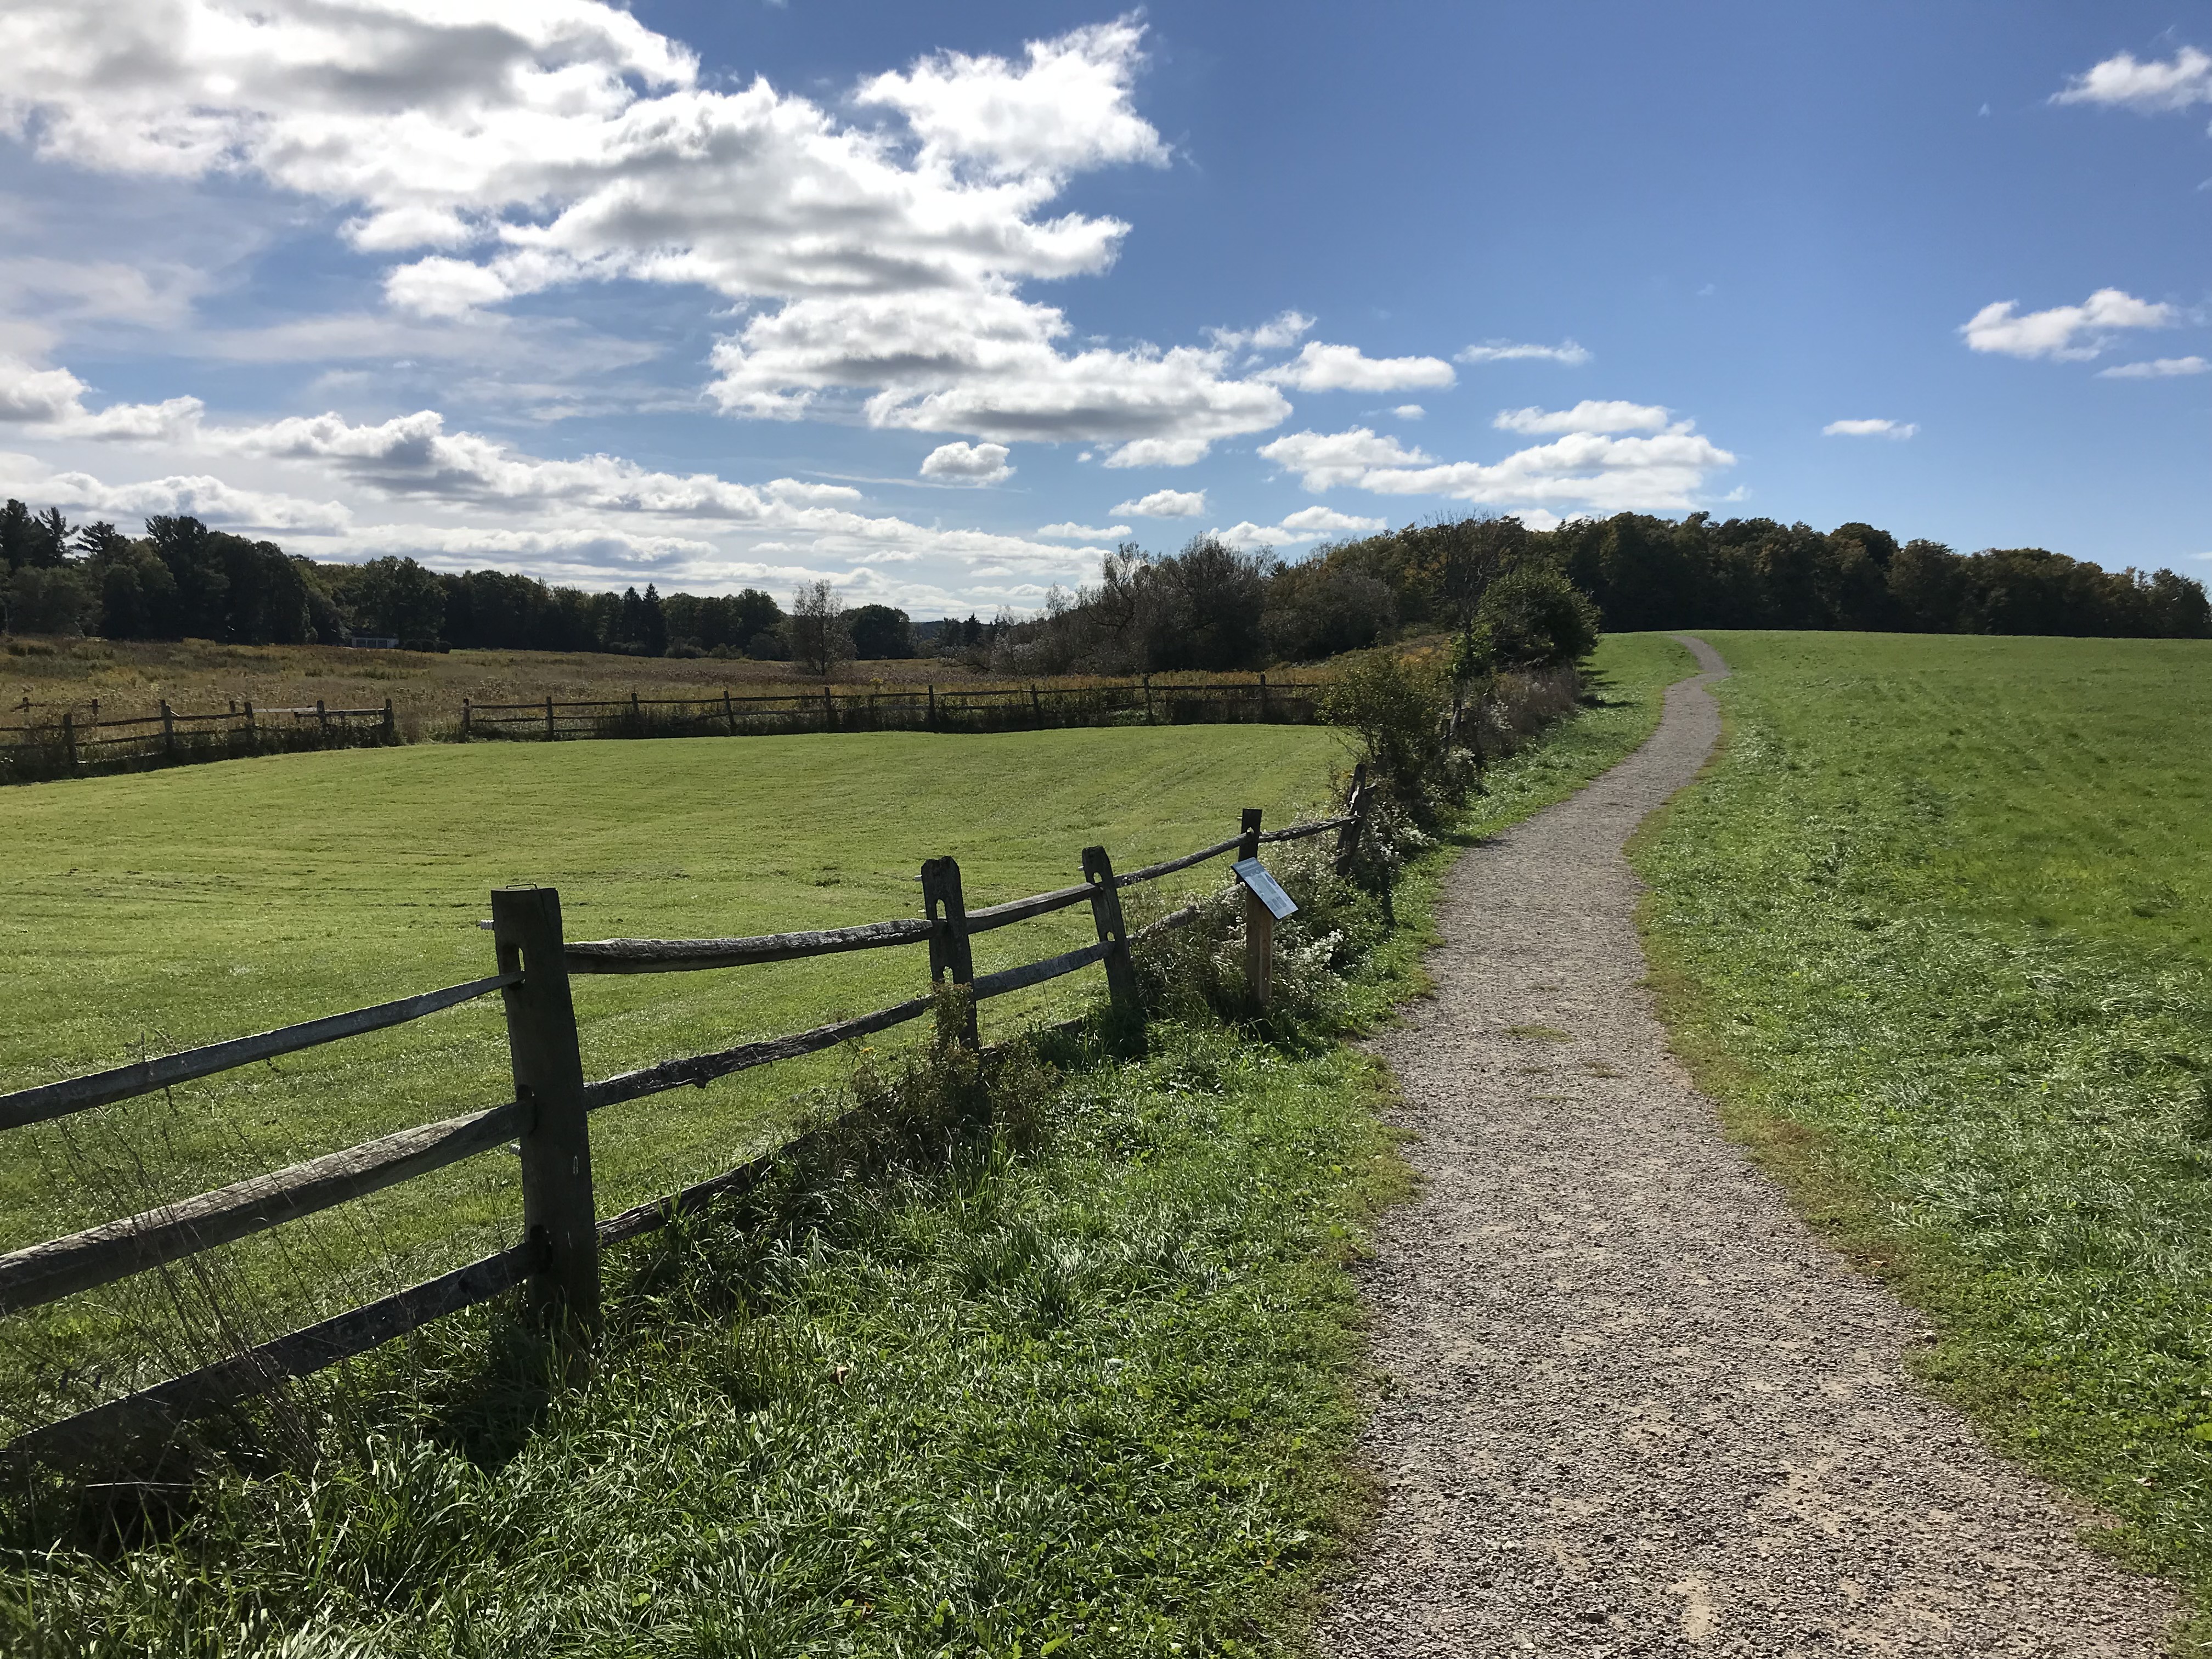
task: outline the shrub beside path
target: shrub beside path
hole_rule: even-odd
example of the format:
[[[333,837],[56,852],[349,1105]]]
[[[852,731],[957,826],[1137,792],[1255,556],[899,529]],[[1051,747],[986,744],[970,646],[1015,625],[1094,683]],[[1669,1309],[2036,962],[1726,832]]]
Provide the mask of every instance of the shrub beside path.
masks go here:
[[[1811,1235],[1673,1059],[1654,1012],[1633,916],[1640,890],[1622,850],[1637,823],[1697,774],[1720,734],[1707,683],[1728,672],[1711,647],[1686,638],[1705,673],[1671,687],[1654,738],[1585,791],[1464,855],[1446,885],[1432,997],[1377,1046],[1400,1078],[1420,1192],[1385,1219],[1364,1284],[1376,1362],[1390,1381],[1363,1444],[1383,1507],[1320,1633],[1322,1650],[1352,1659],[1516,1653],[2158,1655],[2180,1605],[2170,1586],[2128,1573],[2079,1540],[2096,1516],[1996,1458],[1958,1413],[1921,1394],[1904,1369],[1923,1322]]]

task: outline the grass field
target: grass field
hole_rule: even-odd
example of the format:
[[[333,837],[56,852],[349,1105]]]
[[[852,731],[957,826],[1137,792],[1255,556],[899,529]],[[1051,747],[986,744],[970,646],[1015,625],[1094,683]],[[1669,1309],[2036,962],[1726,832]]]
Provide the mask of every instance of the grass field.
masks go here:
[[[1066,1074],[1041,1092],[1033,1143],[993,1142],[871,1180],[804,1178],[674,1243],[624,1251],[592,1387],[517,1404],[468,1382],[499,1368],[495,1322],[471,1314],[367,1370],[316,1470],[221,1478],[161,1531],[56,1549],[37,1518],[0,1515],[0,1646],[41,1659],[143,1653],[442,1656],[1279,1654],[1298,1652],[1318,1572],[1360,1523],[1365,1497],[1347,1462],[1357,1427],[1358,1310],[1347,1262],[1403,1177],[1376,1116],[1388,1082],[1363,1055],[1316,1032],[1273,1044],[1224,1024],[1159,1023],[1151,1059],[1135,1066],[1057,1050]],[[1541,744],[1493,769],[1491,795],[1405,874],[1396,933],[1383,936],[1333,1006],[1356,1025],[1417,988],[1430,902],[1455,843],[1526,815],[1590,778],[1645,736],[1687,654],[1663,640],[1608,640],[1593,702]],[[1036,791],[1005,797],[1001,829],[1040,811]],[[530,755],[623,753],[676,745],[602,744]],[[1155,790],[1133,813],[1155,817],[1176,799]]]
[[[1998,1444],[2124,1518],[2113,1545],[2212,1595],[2212,872],[2204,832],[2211,799],[2212,647],[2203,643],[1725,633],[1706,635],[1736,671],[1719,691],[1729,722],[1724,758],[1639,841],[1638,864],[1653,887],[1646,931],[1676,1042],[1747,1139],[1856,1257],[1930,1312],[1942,1337],[1923,1361],[1928,1380],[1973,1413]]]
[[[821,690],[822,682],[794,664],[745,659],[645,658],[615,654],[476,650],[436,653],[328,647],[258,647],[208,641],[117,641],[9,636],[0,642],[0,726],[20,722],[26,702],[54,720],[64,706],[87,719],[96,699],[100,719],[152,714],[163,699],[182,712],[220,712],[234,700],[264,708],[311,707],[319,699],[332,708],[377,708],[391,699],[399,734],[410,741],[456,733],[464,698],[481,704],[626,699],[711,699],[722,694],[784,696],[799,690]],[[885,688],[1028,685],[975,672],[956,660],[934,657],[848,663],[835,683],[841,692]],[[1176,674],[1155,676],[1156,684],[1198,683],[1224,678],[1249,685],[1250,675]],[[1044,686],[1090,683],[1093,676],[1040,678]],[[1274,677],[1310,680],[1316,672],[1308,668]]]
[[[1298,805],[1324,805],[1339,739],[1312,727],[1192,728],[937,738],[915,734],[398,749],[283,757],[0,791],[0,1086],[14,1087],[476,977],[491,970],[490,939],[476,927],[494,885],[544,882],[561,890],[568,937],[741,935],[918,915],[921,861],[946,852],[960,858],[971,905],[1078,880],[1081,847],[1098,841],[1127,868],[1233,835],[1240,805],[1260,805],[1278,824]],[[0,1248],[11,1248],[386,1132],[508,1098],[501,1008],[495,997],[406,1026],[13,1134],[0,1174]],[[810,1026],[915,995],[927,984],[926,956],[916,948],[714,973],[579,980],[576,991],[588,1076]],[[356,1300],[373,1287],[491,1249],[513,1231],[519,1199],[512,1162],[495,1153],[235,1250],[252,1271],[315,1285],[318,1302]],[[609,1110],[593,1119],[601,1206],[611,1211],[726,1167],[789,1121],[794,1093],[843,1075],[850,1059],[831,1054]],[[978,969],[1012,965],[1088,939],[1088,913],[1079,908],[978,939]],[[987,1006],[986,1030],[1002,1030],[1096,988],[1072,979]],[[73,1304],[72,1320],[131,1319],[135,1288]]]

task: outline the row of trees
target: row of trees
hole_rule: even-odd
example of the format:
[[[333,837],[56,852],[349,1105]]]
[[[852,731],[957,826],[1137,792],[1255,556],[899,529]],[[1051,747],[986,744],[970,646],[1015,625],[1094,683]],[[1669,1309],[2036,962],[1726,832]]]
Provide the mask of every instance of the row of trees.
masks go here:
[[[1966,556],[1930,540],[1905,542],[1862,522],[1825,532],[1759,518],[1716,522],[1705,513],[1675,520],[1627,513],[1536,533],[1512,517],[1472,517],[1433,522],[1333,546],[1299,563],[1237,552],[1202,537],[1171,557],[1152,557],[1130,544],[1108,558],[1097,585],[1054,595],[1044,617],[1008,629],[994,653],[998,665],[1016,672],[1236,669],[1333,656],[1417,630],[1464,634],[1483,619],[1486,595],[1516,572],[1549,571],[1595,603],[1607,627],[1619,631],[1723,627],[2151,637],[2212,637],[2212,610],[2202,583],[2169,570],[2113,572],[2040,549],[1990,550]],[[1522,650],[1549,648],[1523,628]]]
[[[1497,648],[1543,654],[1582,632],[1573,595],[1587,595],[1610,629],[1751,627],[2158,637],[2212,636],[2212,611],[2202,583],[2169,570],[2113,572],[2037,548],[1967,554],[1854,522],[1822,533],[1802,523],[1624,514],[1534,533],[1515,518],[1472,517],[1430,523],[1339,544],[1295,564],[1200,538],[1161,557],[1127,544],[1106,559],[1097,583],[1073,594],[1055,589],[1042,617],[915,625],[904,611],[877,604],[846,610],[826,584],[804,588],[790,613],[758,589],[726,596],[587,592],[496,571],[440,574],[404,557],[322,566],[184,516],[151,518],[137,538],[9,501],[0,510],[9,625],[23,632],[94,632],[113,638],[204,637],[253,642],[335,642],[358,635],[467,647],[801,659],[824,674],[851,657],[878,660],[935,650],[1008,672],[1237,670],[1332,656],[1416,631],[1487,632]],[[1532,574],[1483,610],[1500,582]]]
[[[552,586],[526,576],[488,570],[453,574],[430,570],[411,558],[384,557],[357,565],[320,564],[287,554],[276,544],[213,530],[191,516],[149,517],[143,537],[127,537],[106,521],[72,526],[58,508],[33,514],[20,500],[0,505],[0,557],[6,559],[5,623],[15,631],[126,639],[204,638],[261,644],[339,643],[356,636],[389,638],[410,646],[788,659],[793,653],[791,618],[770,594],[751,588],[733,595],[660,594],[654,585],[614,593]],[[879,659],[915,656],[921,645],[906,611],[872,604],[842,611],[836,628],[846,654]],[[987,641],[988,626],[969,618],[969,641]]]

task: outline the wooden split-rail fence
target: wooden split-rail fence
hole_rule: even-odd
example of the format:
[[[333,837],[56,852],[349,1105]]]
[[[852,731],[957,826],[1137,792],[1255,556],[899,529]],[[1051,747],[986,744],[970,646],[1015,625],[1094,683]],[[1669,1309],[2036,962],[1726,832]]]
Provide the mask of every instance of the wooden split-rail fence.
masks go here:
[[[1091,726],[1267,723],[1310,724],[1319,720],[1317,682],[1271,680],[1262,672],[1250,680],[1194,684],[1141,678],[1080,685],[922,685],[862,690],[797,690],[769,695],[738,695],[726,689],[711,696],[652,699],[633,692],[627,699],[493,703],[464,701],[459,732],[464,738],[533,739],[661,735],[738,735],[815,732],[918,731],[975,732]]]
[[[309,706],[257,708],[252,701],[232,701],[226,710],[193,713],[177,710],[164,698],[152,715],[103,718],[96,699],[81,714],[76,704],[46,709],[26,702],[13,711],[23,717],[20,723],[0,724],[0,775],[50,776],[276,751],[398,740],[393,705],[388,697],[380,708],[332,708],[321,699]]]
[[[744,938],[568,941],[556,889],[512,887],[490,894],[495,973],[466,983],[0,1096],[0,1132],[23,1127],[371,1031],[388,1029],[496,992],[503,998],[514,1097],[500,1105],[395,1133],[0,1257],[0,1317],[39,1307],[264,1231],[512,1143],[520,1150],[523,1237],[498,1253],[21,1437],[6,1449],[14,1459],[82,1465],[142,1453],[171,1437],[181,1424],[349,1358],[438,1318],[521,1288],[532,1316],[572,1350],[588,1346],[600,1327],[600,1252],[750,1186],[775,1154],[608,1218],[596,1213],[589,1119],[599,1109],[829,1048],[931,1014],[945,984],[968,994],[967,1043],[977,1042],[973,1005],[1098,964],[1117,1013],[1142,1024],[1121,902],[1123,891],[1231,854],[1256,860],[1261,846],[1335,832],[1340,872],[1357,854],[1371,799],[1360,770],[1343,815],[1263,832],[1258,809],[1245,810],[1237,836],[1133,872],[1117,873],[1104,847],[1084,848],[1079,884],[969,911],[954,858],[928,860],[920,872],[926,915],[833,929]],[[933,993],[811,1030],[699,1054],[590,1082],[582,1073],[572,977],[715,969],[907,945],[927,945]],[[1087,903],[1096,942],[1048,958],[978,975],[969,945],[975,934]],[[1267,997],[1272,933],[1267,908],[1246,890],[1248,987],[1261,1002]],[[1204,909],[1195,902],[1162,916],[1135,938],[1189,924]]]

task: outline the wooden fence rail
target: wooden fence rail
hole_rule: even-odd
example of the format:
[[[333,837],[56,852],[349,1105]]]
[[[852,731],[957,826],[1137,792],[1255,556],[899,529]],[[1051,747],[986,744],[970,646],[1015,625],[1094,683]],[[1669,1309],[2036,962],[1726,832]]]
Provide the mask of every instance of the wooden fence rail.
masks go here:
[[[74,704],[62,707],[58,715],[37,720],[28,702],[18,711],[27,716],[24,724],[0,726],[0,780],[59,777],[89,772],[295,750],[398,741],[397,721],[388,697],[380,708],[335,708],[320,701],[310,707],[257,708],[250,700],[220,711],[192,714],[174,709],[164,699],[154,715],[102,719],[95,699],[82,720]]]
[[[741,696],[727,691],[705,697],[562,701],[548,698],[527,703],[463,702],[460,729],[463,738],[536,740],[623,736],[771,734],[799,732],[895,730],[975,732],[1124,724],[1314,723],[1320,682],[1273,681],[1261,673],[1250,680],[1196,684],[1139,679],[1074,686],[945,686],[838,691],[831,688]]]
[[[581,1072],[570,975],[696,970],[927,943],[933,987],[951,983],[968,994],[967,1042],[975,1043],[974,1004],[1103,963],[1111,1004],[1142,1028],[1129,956],[1131,943],[1196,920],[1204,907],[1189,903],[1132,936],[1124,927],[1120,895],[1128,888],[1253,846],[1336,832],[1339,871],[1356,854],[1371,799],[1361,770],[1343,815],[1260,834],[1258,811],[1248,808],[1240,836],[1118,876],[1104,848],[1083,849],[1084,883],[970,912],[965,909],[957,860],[940,857],[923,865],[924,917],[742,939],[564,940],[553,889],[500,889],[491,895],[497,973],[457,986],[0,1096],[0,1131],[37,1123],[282,1054],[391,1027],[496,991],[504,998],[515,1097],[489,1109],[406,1130],[0,1257],[0,1316],[41,1306],[392,1187],[512,1141],[520,1151],[525,1236],[514,1248],[21,1437],[9,1455],[64,1463],[125,1455],[199,1415],[361,1353],[434,1320],[520,1287],[564,1346],[580,1353],[598,1331],[601,1248],[654,1229],[757,1180],[761,1160],[605,1219],[595,1214],[588,1115],[604,1108],[814,1053],[927,1016],[938,1006],[936,992],[809,1030],[742,1043],[586,1083]],[[980,976],[972,969],[971,936],[1088,902],[1092,906],[1095,943]],[[1252,966],[1254,992],[1265,995],[1266,963]]]

